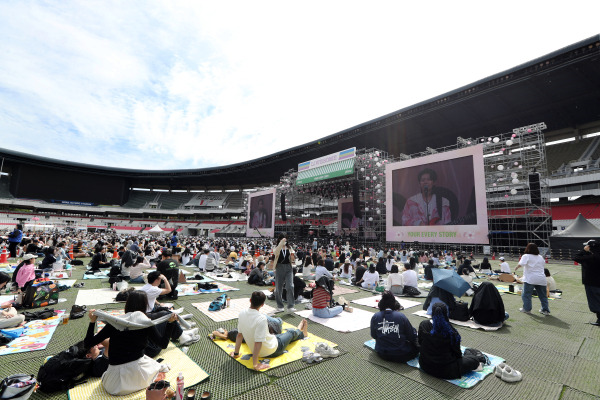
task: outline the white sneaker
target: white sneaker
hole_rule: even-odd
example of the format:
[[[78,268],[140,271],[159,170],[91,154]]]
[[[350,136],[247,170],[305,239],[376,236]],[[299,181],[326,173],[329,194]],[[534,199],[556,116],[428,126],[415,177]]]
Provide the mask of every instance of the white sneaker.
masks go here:
[[[520,308],[519,311],[523,313],[530,314],[531,314],[531,311],[528,311],[523,308]]]
[[[187,314],[183,315],[179,315],[181,316],[179,317],[185,320],[191,319],[193,316],[193,314]]]
[[[288,308],[287,311],[290,312],[295,312],[297,311],[293,306],[292,308]]]
[[[507,382],[517,382],[522,380],[522,375],[519,371],[515,370],[509,366],[505,366],[504,370],[503,370],[500,378],[504,381]]]
[[[194,343],[198,342],[200,340],[200,336],[198,335],[188,335],[182,334],[182,335],[179,339],[179,343],[183,346],[187,346]]]
[[[496,376],[500,378],[501,378],[503,372],[506,366],[506,364],[504,363],[500,363],[500,364],[496,366],[494,371]]]
[[[547,311],[540,309],[539,312],[544,315],[547,316],[551,315],[550,314],[550,313],[551,312]]]
[[[183,334],[190,335],[190,336],[199,334],[198,333],[198,328],[192,328],[194,329],[185,330],[184,329]]]
[[[278,307],[276,310],[276,312],[282,312],[286,310],[282,307]]]
[[[339,356],[340,352],[336,349],[334,349],[326,343],[322,342],[318,342],[315,346],[315,351],[319,353],[323,358],[330,358]]]

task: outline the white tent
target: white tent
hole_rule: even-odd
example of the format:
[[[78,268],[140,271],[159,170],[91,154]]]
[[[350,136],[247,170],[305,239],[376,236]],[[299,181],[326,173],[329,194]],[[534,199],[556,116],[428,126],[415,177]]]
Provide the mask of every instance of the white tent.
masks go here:
[[[163,229],[160,228],[158,224],[147,232],[151,233],[149,234],[155,234],[157,235],[163,232],[164,232]]]

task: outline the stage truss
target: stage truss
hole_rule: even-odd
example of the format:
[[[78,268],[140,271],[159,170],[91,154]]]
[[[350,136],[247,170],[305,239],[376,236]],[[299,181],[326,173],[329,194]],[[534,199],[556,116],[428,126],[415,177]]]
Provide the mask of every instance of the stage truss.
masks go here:
[[[353,175],[296,186],[297,171],[293,169],[284,174],[277,185],[276,218],[275,233],[286,231],[291,236],[301,239],[316,237],[324,239],[335,236],[342,236],[342,241],[348,240],[357,245],[378,245],[386,247],[444,250],[458,250],[464,252],[484,252],[519,255],[530,242],[536,243],[543,253],[549,246],[549,240],[552,230],[544,136],[545,123],[537,123],[502,134],[475,138],[458,137],[456,145],[435,149],[427,147],[425,151],[409,155],[402,154],[398,157],[392,157],[386,152],[373,148],[357,150]],[[486,185],[486,200],[490,243],[489,248],[482,245],[462,245],[442,243],[385,243],[386,206],[385,201],[386,186],[385,173],[385,164],[453,150],[479,144],[484,145],[484,162]],[[354,182],[357,182],[362,214],[360,228],[356,230],[341,230],[338,226],[338,199],[345,198],[352,199]],[[539,175],[539,191],[532,189],[530,180]],[[287,218],[282,218],[282,204]]]

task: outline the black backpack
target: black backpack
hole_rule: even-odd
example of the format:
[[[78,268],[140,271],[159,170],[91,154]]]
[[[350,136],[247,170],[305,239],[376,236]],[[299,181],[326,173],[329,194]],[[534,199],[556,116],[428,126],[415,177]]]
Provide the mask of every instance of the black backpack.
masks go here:
[[[38,311],[27,311],[23,312],[23,316],[25,317],[25,321],[28,322],[35,320],[43,320],[49,318],[50,318],[56,315],[56,313],[54,310],[46,308],[46,309]]]
[[[68,349],[50,358],[40,368],[38,372],[37,378],[40,390],[46,393],[50,393],[67,390],[82,382],[91,367],[92,360],[78,357],[80,352],[78,346],[74,345]]]

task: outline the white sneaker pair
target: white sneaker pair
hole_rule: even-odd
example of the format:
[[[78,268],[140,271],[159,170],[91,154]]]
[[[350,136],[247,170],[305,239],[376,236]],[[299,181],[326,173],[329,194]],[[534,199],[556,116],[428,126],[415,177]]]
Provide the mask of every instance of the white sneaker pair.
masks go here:
[[[319,353],[323,358],[331,358],[336,357],[340,354],[339,350],[335,349],[334,349],[326,343],[322,342],[318,342],[315,346],[315,352]]]
[[[495,369],[495,375],[501,379],[506,382],[517,382],[522,380],[522,373],[505,364],[506,363],[502,363],[497,365]]]

